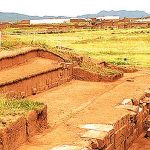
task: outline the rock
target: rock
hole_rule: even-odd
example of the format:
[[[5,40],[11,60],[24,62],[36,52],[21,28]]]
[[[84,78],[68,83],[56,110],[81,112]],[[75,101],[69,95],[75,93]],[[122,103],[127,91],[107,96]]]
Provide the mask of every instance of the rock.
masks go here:
[[[129,105],[119,105],[114,108],[120,108],[124,109],[135,112],[136,113],[140,112],[139,111],[139,106]]]
[[[114,132],[113,125],[103,124],[84,124],[86,125],[81,125],[80,128],[91,130],[95,130],[100,131],[108,132],[113,134]]]
[[[149,87],[146,91],[145,89],[145,95],[146,97],[150,97],[150,89]]]
[[[134,79],[127,79],[126,81],[130,82],[134,82]]]
[[[32,88],[32,95],[36,95],[37,93],[37,88]]]
[[[81,138],[86,140],[91,141],[92,149],[96,148],[100,149],[104,148],[104,147],[106,143],[106,138],[108,137],[108,133],[103,131],[92,130],[88,130],[88,131],[84,133],[81,137]]]
[[[133,105],[133,99],[124,99],[121,104],[124,105]]]
[[[51,149],[49,150],[83,150],[81,147],[69,145],[60,145],[62,146],[58,146]]]
[[[150,128],[150,116],[146,118],[145,123],[145,128]]]
[[[146,132],[146,137],[150,137],[150,127]]]
[[[145,103],[149,104],[150,102],[150,97],[146,97],[140,101],[142,101],[142,103]]]

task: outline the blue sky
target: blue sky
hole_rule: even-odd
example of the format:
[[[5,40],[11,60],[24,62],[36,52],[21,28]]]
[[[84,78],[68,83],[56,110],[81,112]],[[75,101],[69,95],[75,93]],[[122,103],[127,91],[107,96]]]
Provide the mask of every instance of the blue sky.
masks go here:
[[[0,4],[0,11],[3,12],[15,12],[22,13],[30,15],[37,15],[41,16],[46,15],[53,15],[58,16],[56,15],[75,16],[90,13],[96,13],[102,10],[143,10],[150,13],[150,0],[2,0]]]

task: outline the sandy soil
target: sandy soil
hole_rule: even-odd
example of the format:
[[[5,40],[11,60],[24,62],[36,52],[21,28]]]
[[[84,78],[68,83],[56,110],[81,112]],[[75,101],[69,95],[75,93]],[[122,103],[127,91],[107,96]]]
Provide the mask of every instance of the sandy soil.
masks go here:
[[[49,59],[39,58],[41,57],[35,57],[37,58],[30,59],[28,62],[21,65],[16,66],[12,68],[0,71],[0,84],[8,83],[14,81],[18,79],[21,79],[29,76],[38,74],[55,68],[60,67],[56,62]]]
[[[130,74],[126,74],[123,78],[115,82],[108,83],[100,82],[98,83],[94,82],[72,81],[61,86],[52,89],[43,93],[30,97],[30,100],[43,102],[48,105],[48,116],[49,128],[41,134],[37,135],[30,139],[30,141],[21,146],[18,150],[48,150],[53,147],[58,145],[67,144],[77,144],[80,140],[81,129],[77,127],[82,124],[93,123],[113,123],[127,113],[127,111],[119,109],[115,109],[114,106],[121,101],[126,98],[132,98],[136,97],[142,93],[145,89],[149,87],[150,79],[149,71],[143,70],[145,71],[141,71],[134,73]],[[125,81],[130,78],[134,78],[134,82]],[[145,150],[144,148],[140,150]]]

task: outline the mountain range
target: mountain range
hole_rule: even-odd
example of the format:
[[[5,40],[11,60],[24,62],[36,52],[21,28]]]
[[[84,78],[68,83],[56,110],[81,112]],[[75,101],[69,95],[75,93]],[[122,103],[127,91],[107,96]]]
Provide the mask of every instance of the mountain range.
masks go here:
[[[105,16],[119,16],[121,18],[127,17],[130,18],[138,18],[150,16],[150,14],[149,14],[144,11],[138,11],[140,10],[133,11],[121,10],[117,11],[111,10],[112,11],[107,11],[103,10],[96,14],[87,14],[79,16],[76,17],[79,18],[89,18]],[[72,17],[64,16],[41,16],[43,17],[37,16],[32,16],[23,14],[15,13],[4,12],[0,12],[0,22],[7,22],[5,21],[14,22],[24,20],[32,20],[41,19],[58,18],[70,18]]]
[[[82,18],[90,18],[94,17],[109,16],[119,16],[121,18],[126,18],[124,17],[133,18],[138,18],[150,16],[150,14],[149,14],[144,11],[138,11],[140,10],[132,11],[128,11],[124,10],[114,11],[115,10],[107,11],[103,10],[103,11],[98,12],[100,13],[94,14],[88,14],[80,16],[77,17]]]

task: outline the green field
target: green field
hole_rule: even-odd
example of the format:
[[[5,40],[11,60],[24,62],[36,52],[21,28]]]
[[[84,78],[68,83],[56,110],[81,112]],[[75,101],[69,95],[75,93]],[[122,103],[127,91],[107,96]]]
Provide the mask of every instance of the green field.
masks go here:
[[[37,102],[33,102],[29,100],[21,99],[23,100],[10,99],[0,96],[0,128],[3,127],[4,127],[8,124],[14,121],[18,118],[23,115],[27,115],[25,114],[32,110],[39,110],[44,107],[44,104],[42,103]]]
[[[56,34],[38,34],[36,33],[38,29],[32,29],[32,34],[26,29],[8,29],[2,32],[7,36],[3,41],[2,46],[6,49],[12,49],[17,47],[26,46],[39,46],[50,49],[53,49],[53,47],[60,46],[70,48],[70,50],[59,49],[59,51],[63,51],[63,53],[75,53],[81,55],[90,57],[98,61],[102,61],[102,60],[113,63],[122,65],[127,64],[132,65],[136,65],[146,67],[150,67],[150,29],[111,29],[103,30],[105,29],[95,30],[80,30],[73,32],[64,33]],[[20,34],[14,34],[18,32]]]

